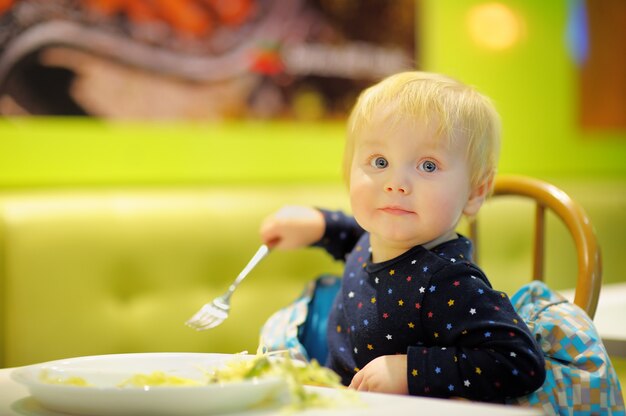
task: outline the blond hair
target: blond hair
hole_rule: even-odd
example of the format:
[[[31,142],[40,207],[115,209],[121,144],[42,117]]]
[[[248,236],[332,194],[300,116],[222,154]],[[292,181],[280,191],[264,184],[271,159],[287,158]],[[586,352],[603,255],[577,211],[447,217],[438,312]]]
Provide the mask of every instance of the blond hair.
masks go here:
[[[467,155],[470,167],[470,182],[474,187],[494,175],[499,155],[500,131],[500,118],[490,99],[473,88],[453,79],[439,74],[417,71],[397,73],[363,91],[359,97],[349,117],[344,157],[344,178],[349,184],[351,167],[355,143],[363,132],[368,130],[376,123],[384,122],[389,123],[391,128],[401,122],[407,122],[435,127],[439,139],[444,139],[449,141],[464,140],[467,144]]]

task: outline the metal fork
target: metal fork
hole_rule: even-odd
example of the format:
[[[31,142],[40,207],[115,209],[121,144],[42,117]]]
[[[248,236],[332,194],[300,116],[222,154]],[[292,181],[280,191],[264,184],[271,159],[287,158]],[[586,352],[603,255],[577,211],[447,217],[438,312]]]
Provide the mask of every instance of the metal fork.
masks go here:
[[[198,331],[210,329],[220,325],[228,316],[230,308],[230,298],[237,287],[249,273],[262,259],[266,257],[269,252],[268,246],[263,243],[252,258],[237,277],[224,294],[216,298],[212,301],[202,306],[200,310],[187,321],[186,325]]]

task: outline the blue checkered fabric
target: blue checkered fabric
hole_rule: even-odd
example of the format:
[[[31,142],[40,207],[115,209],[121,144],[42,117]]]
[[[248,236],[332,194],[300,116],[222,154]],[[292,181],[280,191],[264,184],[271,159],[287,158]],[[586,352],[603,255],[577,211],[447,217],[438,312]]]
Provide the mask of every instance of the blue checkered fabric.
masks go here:
[[[545,356],[547,376],[542,387],[529,395],[510,400],[512,403],[542,408],[545,413],[551,415],[624,415],[624,402],[619,381],[603,343],[590,317],[580,308],[546,286],[543,282],[533,281],[520,289],[511,299],[514,306],[540,344]]]
[[[326,334],[327,322],[330,309],[341,284],[341,279],[333,275],[325,274],[312,281],[308,282],[300,296],[292,303],[274,313],[261,328],[260,335],[259,349],[264,352],[287,351],[288,355],[295,359],[306,361],[315,360],[323,364],[326,360],[328,352],[328,344]]]
[[[311,281],[305,287],[303,291],[295,301],[271,315],[260,330],[259,350],[265,352],[286,351],[291,358],[304,361],[309,361],[309,355],[305,347],[300,341],[298,334],[299,329],[306,321],[309,310],[309,305],[315,291],[317,281]]]

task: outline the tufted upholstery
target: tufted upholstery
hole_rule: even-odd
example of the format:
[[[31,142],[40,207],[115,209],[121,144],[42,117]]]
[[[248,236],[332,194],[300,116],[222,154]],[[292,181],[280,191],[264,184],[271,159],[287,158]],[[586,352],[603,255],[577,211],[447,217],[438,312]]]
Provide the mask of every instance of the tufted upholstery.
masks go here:
[[[272,312],[292,301],[300,292],[305,282],[320,273],[339,271],[341,266],[319,250],[271,253],[239,288],[233,299],[231,316],[222,326],[210,331],[197,333],[182,324],[204,303],[225,290],[259,245],[258,226],[263,217],[285,203],[317,204],[337,208],[347,207],[345,191],[341,185],[273,186],[260,185],[244,187],[109,189],[87,190],[38,190],[4,193],[0,199],[0,367],[15,366],[72,356],[129,352],[170,351],[235,352],[256,349],[260,326]]]

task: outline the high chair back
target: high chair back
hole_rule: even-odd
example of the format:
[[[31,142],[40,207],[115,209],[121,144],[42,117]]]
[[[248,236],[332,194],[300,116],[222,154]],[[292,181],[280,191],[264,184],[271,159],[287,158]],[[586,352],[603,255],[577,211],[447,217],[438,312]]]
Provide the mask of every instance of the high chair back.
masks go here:
[[[535,215],[533,251],[533,280],[544,281],[544,252],[546,211],[550,210],[560,218],[570,233],[574,241],[577,255],[578,273],[575,291],[574,303],[580,307],[593,319],[598,302],[601,286],[601,255],[596,236],[589,218],[581,206],[560,189],[546,182],[529,177],[513,175],[496,176],[493,197],[506,196],[516,196],[528,198],[535,201],[536,205]],[[469,223],[469,236],[474,244],[474,262],[480,263],[477,219],[475,218]]]

